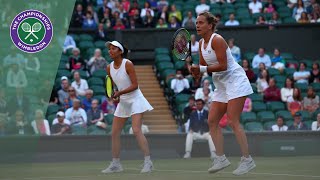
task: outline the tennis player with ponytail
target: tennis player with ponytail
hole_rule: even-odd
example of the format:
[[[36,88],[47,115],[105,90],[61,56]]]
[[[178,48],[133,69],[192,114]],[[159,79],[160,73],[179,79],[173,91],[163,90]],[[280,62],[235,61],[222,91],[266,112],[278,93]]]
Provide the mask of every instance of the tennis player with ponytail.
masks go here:
[[[142,116],[145,111],[149,111],[153,109],[153,108],[145,98],[139,88],[135,71],[133,63],[129,60],[125,58],[128,51],[123,45],[116,41],[106,42],[106,47],[108,47],[110,56],[113,61],[110,65],[107,66],[107,73],[111,78],[119,90],[114,92],[113,97],[114,100],[118,100],[119,102],[115,111],[114,116],[112,127],[112,161],[106,169],[101,172],[104,173],[112,173],[124,171],[120,162],[120,137],[122,129],[126,122],[129,117],[132,117],[132,125],[133,131],[138,143],[140,148],[144,154],[144,164],[141,173],[146,173],[151,172],[153,168],[153,164],[150,158],[150,154],[147,140],[141,130],[142,122]]]
[[[217,18],[208,12],[203,12],[198,15],[196,22],[196,26],[197,34],[201,36],[202,38],[199,43],[200,65],[191,65],[191,72],[195,78],[199,78],[203,72],[212,73],[213,82],[216,88],[214,91],[213,99],[208,116],[208,121],[212,138],[216,148],[216,152],[217,156],[214,160],[211,168],[207,169],[211,173],[215,173],[229,166],[231,164],[224,154],[223,145],[223,136],[220,128],[219,127],[219,122],[225,113],[227,113],[229,124],[235,134],[236,138],[241,150],[242,155],[241,160],[237,169],[233,171],[233,175],[241,175],[247,173],[256,166],[249,153],[247,139],[245,133],[240,124],[240,117],[246,97],[253,93],[250,83],[242,67],[236,62],[232,56],[230,49],[224,39],[219,35],[215,33],[217,22]]]

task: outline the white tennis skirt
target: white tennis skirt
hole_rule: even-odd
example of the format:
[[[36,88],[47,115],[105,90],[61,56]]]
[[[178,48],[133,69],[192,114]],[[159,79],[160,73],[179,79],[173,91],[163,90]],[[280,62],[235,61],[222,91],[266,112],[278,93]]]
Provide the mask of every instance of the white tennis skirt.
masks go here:
[[[124,118],[130,117],[131,115],[143,113],[144,112],[153,110],[153,108],[146,99],[143,95],[137,97],[125,99],[120,99],[120,101],[115,111],[114,116]]]

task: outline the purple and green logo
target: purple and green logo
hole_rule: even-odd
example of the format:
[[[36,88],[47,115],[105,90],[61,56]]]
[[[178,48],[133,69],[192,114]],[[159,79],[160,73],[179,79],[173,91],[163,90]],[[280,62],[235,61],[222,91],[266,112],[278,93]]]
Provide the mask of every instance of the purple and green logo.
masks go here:
[[[51,22],[49,18],[43,13],[37,10],[27,10],[18,14],[13,20],[10,27],[10,35],[12,40],[16,47],[25,52],[30,53],[35,53],[41,51],[46,48],[49,44],[52,38],[53,34],[53,27]]]

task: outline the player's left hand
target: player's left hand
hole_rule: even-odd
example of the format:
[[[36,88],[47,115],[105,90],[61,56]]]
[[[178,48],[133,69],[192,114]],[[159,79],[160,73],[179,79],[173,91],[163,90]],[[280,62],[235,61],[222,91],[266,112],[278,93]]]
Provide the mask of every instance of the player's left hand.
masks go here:
[[[113,95],[113,98],[119,98],[121,94],[120,91],[115,91]]]

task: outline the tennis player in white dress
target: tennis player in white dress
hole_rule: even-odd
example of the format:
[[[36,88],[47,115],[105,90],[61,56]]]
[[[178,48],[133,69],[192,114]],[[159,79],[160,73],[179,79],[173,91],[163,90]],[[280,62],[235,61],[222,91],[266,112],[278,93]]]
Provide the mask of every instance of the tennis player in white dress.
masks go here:
[[[127,49],[120,43],[116,41],[108,42],[107,41],[106,45],[109,49],[110,58],[114,60],[107,67],[107,73],[112,79],[118,90],[114,92],[113,99],[119,102],[115,111],[114,116],[112,127],[112,161],[106,169],[101,172],[106,173],[112,173],[124,171],[120,162],[120,138],[121,132],[128,118],[132,116],[132,127],[134,135],[135,135],[140,148],[144,154],[144,164],[141,173],[151,172],[153,168],[153,164],[150,158],[150,153],[147,139],[144,135],[141,130],[142,122],[142,116],[145,111],[151,111],[153,108],[145,98],[139,88],[135,71],[133,63],[129,59],[124,58],[127,53]]]
[[[255,168],[255,164],[249,153],[247,139],[244,131],[240,123],[240,118],[245,100],[247,96],[253,93],[250,83],[245,72],[240,65],[236,63],[226,42],[221,36],[215,33],[217,23],[218,23],[217,19],[209,12],[199,13],[196,22],[197,34],[201,36],[202,38],[199,43],[200,57],[200,65],[193,65],[189,68],[195,78],[200,78],[203,72],[212,73],[213,82],[216,88],[214,91],[213,99],[208,116],[208,120],[211,136],[215,145],[217,157],[213,161],[212,167],[207,170],[211,173],[215,173],[229,166],[231,164],[224,154],[223,145],[223,137],[221,129],[219,127],[219,122],[225,113],[227,113],[229,126],[233,129],[238,143],[240,146],[242,156],[238,168],[232,172],[235,175],[241,175],[246,173]]]

